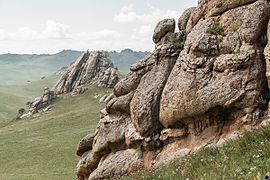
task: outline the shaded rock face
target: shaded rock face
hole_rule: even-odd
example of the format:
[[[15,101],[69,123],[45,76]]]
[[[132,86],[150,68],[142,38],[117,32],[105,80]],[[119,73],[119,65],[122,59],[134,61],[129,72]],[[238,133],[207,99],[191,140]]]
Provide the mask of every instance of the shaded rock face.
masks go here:
[[[95,51],[91,52],[87,51],[80,56],[72,65],[67,71],[59,80],[52,89],[56,94],[68,93],[72,92],[78,94],[84,92],[84,85],[91,81],[97,84],[97,86],[102,87],[112,88],[120,79],[118,71],[114,68],[112,63],[108,57],[107,53],[103,51]]]
[[[188,9],[179,19],[178,25],[181,32],[175,33],[175,20],[167,19],[162,21],[156,26],[153,37],[156,47],[153,53],[130,68],[130,73],[114,87],[113,98],[106,103],[106,108],[101,111],[101,118],[93,139],[80,153],[81,158],[77,166],[77,179],[99,179],[122,175],[141,168],[157,168],[175,159],[209,146],[220,146],[230,139],[235,139],[247,129],[254,130],[270,122],[259,119],[266,113],[260,109],[260,98],[264,93],[268,92],[266,60],[269,55],[269,46],[264,45],[261,41],[261,37],[266,35],[267,24],[269,20],[270,6],[269,2],[265,0],[251,1],[221,1],[201,0],[197,8]]]

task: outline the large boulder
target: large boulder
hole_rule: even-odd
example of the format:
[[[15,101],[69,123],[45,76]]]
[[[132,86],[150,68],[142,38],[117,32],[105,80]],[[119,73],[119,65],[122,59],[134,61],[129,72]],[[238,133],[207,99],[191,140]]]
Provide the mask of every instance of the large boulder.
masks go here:
[[[120,176],[132,171],[136,170],[137,168],[140,164],[140,156],[141,158],[140,152],[139,152],[135,149],[126,149],[128,150],[119,151],[111,153],[105,158],[101,160],[97,169],[95,169],[94,173],[93,171],[89,177],[89,180],[96,179],[101,179]]]
[[[168,32],[174,33],[175,29],[175,20],[173,19],[164,19],[164,20],[159,22],[156,27],[154,31],[153,38],[154,43],[158,43],[161,39],[163,37],[168,33],[170,33]]]
[[[191,7],[193,8],[189,8],[183,12],[183,13],[178,20],[178,27],[180,31],[185,31],[186,29],[187,24],[189,19],[191,15],[196,9],[196,7]]]
[[[86,152],[90,150],[92,150],[93,143],[95,135],[96,134],[88,134],[88,135],[81,139],[77,147],[76,155],[77,154],[79,156],[81,156]]]

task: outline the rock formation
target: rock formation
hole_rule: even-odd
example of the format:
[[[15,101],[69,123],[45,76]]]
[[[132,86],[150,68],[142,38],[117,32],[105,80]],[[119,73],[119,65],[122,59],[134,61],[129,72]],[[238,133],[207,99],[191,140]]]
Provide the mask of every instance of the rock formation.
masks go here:
[[[52,89],[56,94],[68,93],[72,92],[76,94],[82,93],[84,90],[84,85],[91,81],[96,83],[98,87],[103,87],[112,88],[120,79],[120,75],[118,71],[114,68],[112,63],[108,57],[108,53],[104,51],[93,51],[91,52],[87,51],[80,56],[62,76]]]
[[[182,157],[203,147],[212,146],[220,146],[230,139],[236,138],[247,130],[254,130],[268,123],[260,118],[267,113],[261,108],[264,94],[268,93],[267,77],[270,71],[268,66],[266,71],[266,59],[269,67],[269,46],[262,42],[267,33],[267,25],[270,14],[270,2],[265,0],[245,0],[241,1],[225,0],[200,0],[197,8],[188,9],[179,19],[178,25],[180,32],[175,33],[175,19],[165,19],[158,24],[154,31],[153,40],[156,44],[154,52],[147,57],[131,67],[129,75],[114,86],[114,97],[106,104],[106,108],[101,111],[101,118],[95,133],[82,139],[78,146],[77,153],[81,158],[77,166],[77,180],[108,178],[121,175],[142,168],[157,168],[176,158]]]
[[[51,109],[51,107],[50,105],[52,101],[54,98],[54,92],[50,90],[50,89],[46,87],[43,91],[43,95],[39,97],[38,97],[31,102],[28,102],[27,104],[29,107],[29,112],[23,115],[20,118],[28,117],[32,115],[42,111],[45,112]]]
[[[50,110],[52,108],[51,103],[53,98],[57,95],[65,93],[80,94],[85,91],[84,85],[91,82],[95,84],[100,87],[112,88],[122,77],[118,70],[114,68],[112,63],[108,57],[108,53],[104,51],[93,51],[91,52],[87,51],[81,55],[68,69],[64,70],[64,68],[59,71],[62,75],[61,77],[51,90],[49,88],[45,88],[42,96],[37,98],[33,101],[28,103],[29,107],[29,112],[23,115],[21,118],[28,117],[39,112],[46,111]],[[106,103],[109,98],[108,96],[107,100]]]

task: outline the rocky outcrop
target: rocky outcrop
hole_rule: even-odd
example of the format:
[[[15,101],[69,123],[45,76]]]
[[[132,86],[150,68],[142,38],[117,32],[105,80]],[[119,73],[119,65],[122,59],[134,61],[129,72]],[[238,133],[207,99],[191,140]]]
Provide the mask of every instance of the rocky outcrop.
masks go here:
[[[270,2],[263,0],[243,1],[239,2],[228,0],[217,1],[213,0],[201,0],[197,8],[188,9],[179,19],[178,24],[180,31],[175,33],[175,21],[171,19],[163,20],[156,26],[153,37],[156,47],[153,53],[130,68],[130,74],[115,85],[113,98],[106,104],[106,108],[101,111],[101,119],[97,128],[93,142],[89,144],[89,148],[80,153],[81,159],[78,164],[78,179],[93,179],[108,178],[125,174],[140,168],[157,168],[175,159],[209,146],[220,146],[230,139],[237,138],[247,130],[255,130],[270,123],[267,118],[261,119],[266,113],[261,106],[268,103],[263,97],[268,91],[265,60],[268,54],[269,47],[264,44],[261,39],[265,36],[270,13]]]
[[[20,118],[28,117],[35,114],[40,112],[44,112],[48,111],[52,108],[51,104],[55,96],[54,97],[54,92],[52,91],[48,88],[44,88],[42,96],[38,97],[31,102],[28,102],[27,104],[29,108],[29,112],[21,116]]]
[[[80,56],[62,76],[52,89],[56,94],[68,93],[72,92],[76,94],[84,93],[84,85],[87,83],[92,82],[96,84],[97,86],[102,87],[112,88],[120,79],[120,73],[114,68],[112,63],[108,57],[108,53],[104,51],[93,51],[91,52],[87,51]]]

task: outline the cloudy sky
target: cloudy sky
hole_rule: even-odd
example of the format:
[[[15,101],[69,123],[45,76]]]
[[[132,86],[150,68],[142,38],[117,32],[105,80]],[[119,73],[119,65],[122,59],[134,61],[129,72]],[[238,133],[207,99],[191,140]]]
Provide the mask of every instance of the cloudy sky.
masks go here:
[[[157,22],[165,18],[178,18],[185,9],[189,7],[196,6],[198,0],[0,0],[0,53],[55,53],[64,49],[87,50],[85,49],[95,50],[99,49],[108,50],[120,50],[126,48],[131,48],[135,50],[152,50],[154,46],[151,39],[153,30]]]

